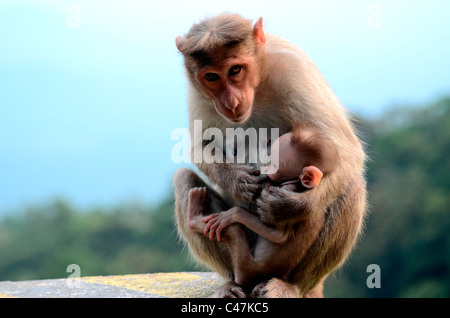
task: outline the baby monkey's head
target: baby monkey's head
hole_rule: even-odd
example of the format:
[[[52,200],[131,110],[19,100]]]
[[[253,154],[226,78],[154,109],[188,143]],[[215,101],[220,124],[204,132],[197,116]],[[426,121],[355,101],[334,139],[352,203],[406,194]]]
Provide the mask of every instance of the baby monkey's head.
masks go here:
[[[279,158],[273,162],[270,171],[267,175],[273,182],[280,183],[296,180],[300,180],[305,187],[311,188],[318,185],[323,175],[330,173],[336,166],[338,159],[338,153],[333,142],[319,131],[311,127],[303,125],[295,125],[292,131],[281,136],[271,145],[271,158]]]

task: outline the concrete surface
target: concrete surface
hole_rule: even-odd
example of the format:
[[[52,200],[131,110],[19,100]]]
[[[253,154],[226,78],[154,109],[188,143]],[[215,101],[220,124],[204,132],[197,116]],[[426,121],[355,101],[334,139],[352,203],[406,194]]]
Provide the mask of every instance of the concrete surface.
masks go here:
[[[217,274],[208,272],[179,272],[177,273],[163,273],[108,276],[99,276],[64,279],[56,279],[14,282],[6,281],[0,283],[0,298],[18,297],[19,298],[158,298],[162,297],[177,298],[194,298],[209,297],[224,282]]]

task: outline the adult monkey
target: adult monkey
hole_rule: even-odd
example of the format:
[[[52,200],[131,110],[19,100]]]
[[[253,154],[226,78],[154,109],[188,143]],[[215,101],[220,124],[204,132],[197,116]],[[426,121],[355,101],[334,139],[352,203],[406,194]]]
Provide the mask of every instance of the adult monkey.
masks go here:
[[[218,128],[225,134],[227,128],[278,128],[281,135],[287,133],[295,122],[303,122],[320,130],[335,144],[340,160],[333,172],[321,181],[320,185],[309,191],[297,193],[274,189],[256,201],[256,210],[262,221],[272,224],[299,225],[311,215],[319,213],[325,214],[325,223],[317,239],[295,267],[282,275],[257,285],[252,292],[253,297],[321,297],[324,279],[342,264],[352,250],[362,226],[366,204],[366,197],[364,173],[364,151],[346,112],[315,66],[303,51],[288,42],[264,33],[261,18],[253,26],[251,21],[234,14],[222,14],[193,25],[188,34],[176,38],[177,49],[184,55],[188,81],[190,129],[193,137],[193,120],[202,120],[203,130],[212,127]],[[229,297],[245,297],[248,292],[233,282],[233,271],[230,256],[225,244],[212,241],[198,229],[190,227],[188,207],[190,189],[206,186],[213,201],[205,204],[211,213],[222,211],[239,204],[251,203],[255,195],[260,190],[262,177],[255,166],[235,164],[213,162],[212,158],[203,158],[202,162],[196,164],[215,186],[208,185],[192,170],[181,168],[174,175],[175,210],[180,236],[184,238],[194,256],[230,281],[215,295]],[[225,228],[222,240],[232,237],[239,224]],[[206,143],[194,139],[193,152],[202,151]]]

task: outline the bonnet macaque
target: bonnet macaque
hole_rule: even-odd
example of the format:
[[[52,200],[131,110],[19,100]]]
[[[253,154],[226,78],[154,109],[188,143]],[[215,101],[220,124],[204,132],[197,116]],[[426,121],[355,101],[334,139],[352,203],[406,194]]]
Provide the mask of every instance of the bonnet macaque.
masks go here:
[[[210,240],[216,236],[218,241],[222,241],[221,232],[231,224],[238,222],[259,235],[251,252],[245,231],[238,231],[238,235],[226,236],[224,241],[228,246],[233,263],[235,282],[239,285],[251,291],[255,284],[271,277],[286,278],[282,276],[298,263],[297,257],[302,257],[317,238],[319,232],[324,225],[325,214],[318,214],[309,220],[280,227],[262,223],[258,216],[239,206],[204,217],[210,201],[205,187],[191,189],[189,196],[189,217],[190,227],[194,230],[209,234]],[[266,191],[270,186],[275,186],[287,191],[299,192],[317,187],[324,175],[328,175],[336,165],[338,160],[338,154],[332,142],[313,128],[302,128],[296,125],[293,131],[283,135],[272,144],[271,156],[278,156],[278,170],[272,173],[267,174],[268,180],[265,186]],[[207,223],[205,227],[202,223]]]
[[[204,151],[209,142],[192,138],[191,154],[203,153],[203,160],[194,162],[204,177],[190,169],[182,168],[174,174],[175,215],[179,234],[195,258],[221,275],[228,282],[215,292],[217,297],[246,297],[250,294],[255,297],[321,297],[324,279],[343,264],[354,247],[362,227],[366,206],[366,196],[364,170],[365,154],[348,114],[309,57],[295,45],[265,32],[261,17],[255,23],[236,14],[223,14],[195,23],[186,34],[176,38],[176,46],[183,57],[187,77],[189,122],[192,137],[194,137],[194,120],[202,122],[202,133],[211,128],[219,129],[225,137],[227,128],[277,129],[280,135],[288,133],[298,124],[313,128],[325,136],[337,151],[339,159],[333,169],[321,179],[319,185],[305,191],[289,191],[278,186],[262,187],[266,176],[260,173],[263,162],[227,162],[227,151],[211,153]],[[314,229],[314,224],[321,223],[304,241],[312,242],[306,253],[302,240],[286,238],[283,244],[301,244],[297,247],[280,249],[285,253],[273,259],[280,264],[270,266],[278,271],[258,282],[250,292],[235,282],[253,281],[255,277],[235,277],[235,264],[243,250],[257,250],[262,238],[239,223],[233,223],[223,229],[220,234],[224,242],[213,240],[203,233],[206,224],[198,231],[191,221],[192,211],[188,208],[194,197],[198,198],[196,206],[201,208],[202,219],[208,215],[242,206],[255,216],[260,224],[270,225],[274,229],[293,229],[289,233],[304,235],[300,228]],[[230,248],[230,244],[243,245],[247,248]],[[207,195],[194,194],[203,190]],[[271,247],[274,242],[264,239]],[[246,255],[257,259],[259,255]],[[238,255],[231,255],[235,250]]]

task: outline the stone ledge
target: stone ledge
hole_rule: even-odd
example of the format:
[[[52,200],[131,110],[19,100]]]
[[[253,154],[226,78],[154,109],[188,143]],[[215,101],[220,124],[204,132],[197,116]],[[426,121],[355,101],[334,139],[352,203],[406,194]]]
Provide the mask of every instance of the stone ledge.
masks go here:
[[[178,272],[176,273],[165,273],[143,274],[108,276],[100,276],[84,277],[78,278],[71,282],[66,279],[55,279],[12,282],[8,281],[0,282],[0,298],[11,297],[16,298],[162,298],[199,298],[211,296],[218,287],[225,282],[215,273],[207,272]]]

